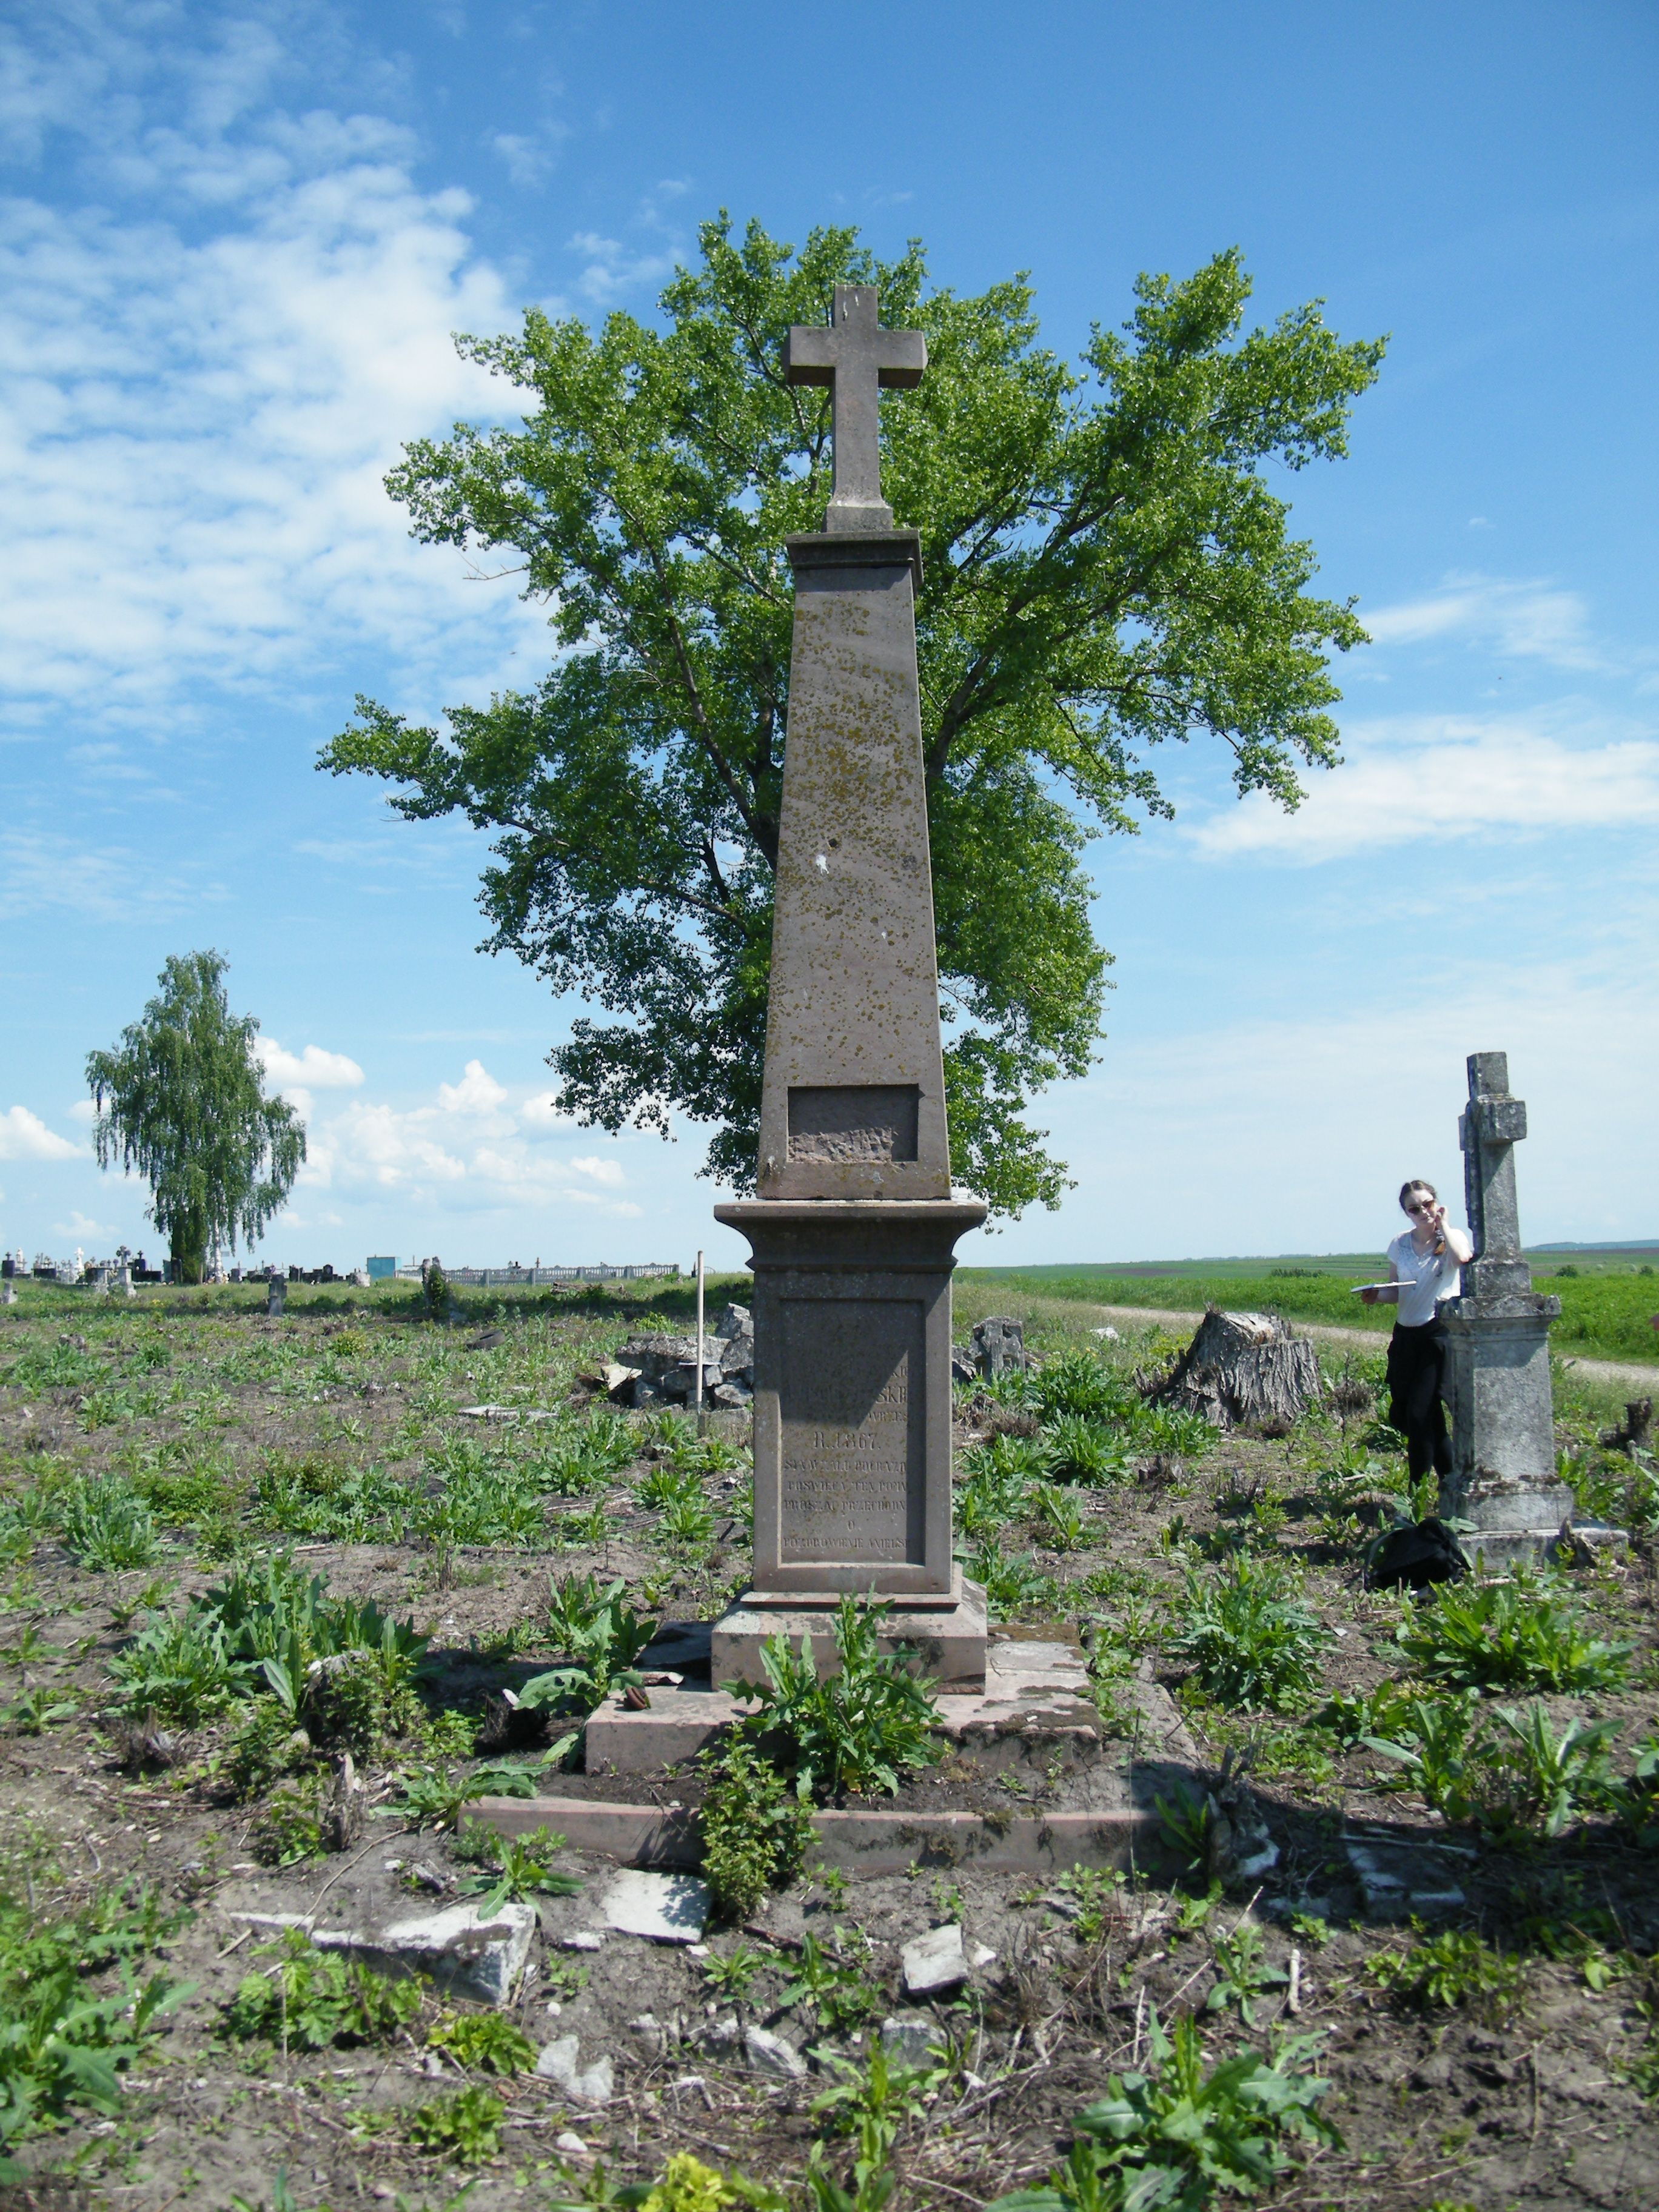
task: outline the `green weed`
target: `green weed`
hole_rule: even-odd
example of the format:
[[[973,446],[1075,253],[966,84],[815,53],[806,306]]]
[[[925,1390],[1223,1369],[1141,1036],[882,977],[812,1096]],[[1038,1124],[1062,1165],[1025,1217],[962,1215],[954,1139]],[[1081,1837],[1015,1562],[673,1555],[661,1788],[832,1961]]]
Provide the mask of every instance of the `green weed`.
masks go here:
[[[422,2002],[422,1984],[414,1978],[392,1978],[331,1952],[314,1948],[303,1931],[295,1928],[264,1950],[273,1965],[245,1977],[222,2014],[224,2032],[234,2039],[266,2040],[283,2048],[311,2051],[386,2041],[418,2015]]]
[[[560,1896],[577,1894],[582,1887],[580,1879],[553,1867],[553,1856],[565,1847],[566,1838],[544,1825],[517,1837],[492,1836],[489,1843],[494,1869],[469,1876],[460,1886],[465,1893],[483,1893],[478,1912],[487,1917],[507,1901],[526,1901],[538,1894]]]
[[[1564,1692],[1611,1689],[1620,1686],[1627,1673],[1631,1646],[1604,1642],[1588,1632],[1577,1600],[1552,1575],[1518,1566],[1506,1582],[1439,1585],[1434,1600],[1401,1625],[1396,1640],[1417,1670],[1431,1680],[1461,1686]]]
[[[1153,2007],[1148,2009],[1152,2072],[1110,2075],[1106,2096],[1079,2114],[1072,2156],[1042,2186],[998,2198],[987,2212],[1148,2212],[1161,2205],[1174,2212],[1200,2212],[1216,2192],[1258,2195],[1289,2167],[1292,2144],[1341,2146],[1341,2136],[1318,2108],[1332,2085],[1308,2065],[1321,2039],[1315,2035],[1288,2039],[1269,2062],[1252,2050],[1238,2053],[1206,2071],[1199,2029],[1192,2020],[1181,2021],[1166,2036]]]
[[[77,1478],[59,1494],[58,1512],[63,1543],[77,1564],[95,1571],[112,1571],[152,1565],[159,1553],[159,1539],[150,1510],[127,1483],[114,1476]]]
[[[707,1781],[700,1821],[703,1849],[702,1871],[717,1915],[738,1923],[753,1912],[769,1889],[786,1886],[797,1875],[812,1838],[809,1805],[740,1732],[734,1731],[702,1756],[699,1764]]]
[[[451,2094],[428,2100],[408,2110],[402,2128],[410,2147],[430,2155],[446,2157],[465,2165],[477,2164],[496,2154],[501,2148],[501,2130],[506,2108],[500,2098],[476,2085]]]
[[[906,1653],[882,1651],[879,1631],[891,1607],[872,1601],[862,1605],[849,1594],[841,1598],[833,1626],[839,1671],[820,1678],[808,1638],[803,1635],[799,1654],[781,1632],[760,1647],[764,1681],[722,1686],[757,1700],[760,1710],[742,1723],[750,1737],[781,1739],[782,1759],[806,1790],[823,1797],[841,1792],[897,1791],[902,1773],[933,1764],[941,1755],[933,1732],[939,1717],[930,1685],[906,1670]]]
[[[1413,1923],[1420,1938],[1408,1952],[1385,1951],[1374,1954],[1365,1963],[1366,1977],[1401,2002],[1422,2008],[1468,2008],[1499,2014],[1514,2003],[1524,1982],[1524,1963],[1519,1957],[1495,1950],[1471,1931],[1444,1929],[1430,1936],[1421,1934],[1421,1923]]]
[[[1184,1628],[1169,1646],[1171,1656],[1190,1666],[1200,1688],[1224,1705],[1285,1711],[1304,1703],[1318,1684],[1320,1656],[1329,1639],[1317,1618],[1273,1563],[1242,1557],[1229,1562],[1207,1578],[1188,1574]]]
[[[447,2014],[427,2033],[427,2045],[446,2051],[465,2069],[511,2077],[531,2070],[536,2063],[537,2049],[519,2027],[503,2013],[494,2011],[464,2014]]]

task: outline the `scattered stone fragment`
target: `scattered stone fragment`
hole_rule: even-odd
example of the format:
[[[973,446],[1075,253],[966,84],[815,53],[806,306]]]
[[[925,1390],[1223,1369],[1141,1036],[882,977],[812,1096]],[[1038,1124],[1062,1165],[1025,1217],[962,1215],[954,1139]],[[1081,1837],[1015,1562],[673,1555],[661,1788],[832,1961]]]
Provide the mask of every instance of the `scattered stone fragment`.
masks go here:
[[[384,1972],[419,1972],[451,1993],[497,2007],[509,2001],[527,1961],[538,1917],[532,1905],[508,1901],[484,1917],[475,1903],[468,1902],[373,1929],[316,1930],[312,1940],[320,1948],[347,1952]]]
[[[933,2064],[933,2046],[940,2039],[937,2024],[927,2016],[893,2016],[883,2021],[880,2032],[883,2045],[890,2057],[896,2057],[907,2066],[920,2068]]]
[[[962,1930],[958,1923],[948,1923],[907,1943],[902,1952],[902,1978],[906,1993],[915,1997],[945,1991],[960,1985],[967,1978],[968,1965],[963,1951]]]
[[[969,1966],[976,1970],[984,1968],[994,1962],[998,1955],[995,1950],[981,1943],[975,1943],[967,1954]]]
[[[604,1936],[602,1932],[590,1929],[580,1929],[567,1933],[562,1939],[562,1947],[568,1950],[594,1954],[603,1948]]]
[[[712,2021],[702,2030],[700,2039],[704,2047],[713,2053],[722,2054],[734,2052],[741,2040],[741,2029],[734,2014]]]
[[[624,1868],[617,1874],[600,1902],[609,1928],[658,1941],[689,1944],[701,1941],[708,1917],[710,1896],[706,1884],[692,1875]]]
[[[585,2069],[578,2066],[580,2039],[574,2032],[544,2045],[538,2057],[535,2070],[538,2077],[550,2080],[576,2100],[598,2106],[610,2103],[614,2093],[614,2069],[609,2055],[604,2055]]]
[[[581,2137],[573,2131],[566,2130],[554,2138],[554,2148],[565,2155],[586,2159],[593,2155]]]
[[[799,2052],[781,2036],[751,2023],[744,2029],[744,2045],[750,2064],[759,2070],[793,2079],[804,2078],[807,2072],[806,2063]]]

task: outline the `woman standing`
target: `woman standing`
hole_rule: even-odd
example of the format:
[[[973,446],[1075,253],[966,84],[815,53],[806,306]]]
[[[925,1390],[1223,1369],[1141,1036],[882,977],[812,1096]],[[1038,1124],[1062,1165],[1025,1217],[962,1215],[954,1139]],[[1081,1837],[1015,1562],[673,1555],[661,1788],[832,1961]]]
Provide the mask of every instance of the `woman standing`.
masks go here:
[[[1399,1310],[1388,1352],[1387,1375],[1391,1395],[1390,1424],[1407,1436],[1409,1472],[1415,1483],[1431,1468],[1443,1477],[1450,1472],[1451,1460],[1442,1396],[1448,1339],[1438,1305],[1459,1293],[1462,1265],[1474,1256],[1468,1237],[1449,1223],[1432,1185],[1416,1179],[1402,1186],[1398,1200],[1411,1224],[1388,1248],[1392,1288],[1368,1288],[1361,1293],[1364,1304],[1393,1303]]]

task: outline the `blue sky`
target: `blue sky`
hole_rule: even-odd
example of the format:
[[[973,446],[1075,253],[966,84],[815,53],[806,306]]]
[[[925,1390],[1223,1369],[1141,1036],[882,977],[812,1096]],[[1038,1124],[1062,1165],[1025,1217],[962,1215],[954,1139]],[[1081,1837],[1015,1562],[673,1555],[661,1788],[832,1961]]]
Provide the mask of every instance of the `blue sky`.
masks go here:
[[[1659,19],[1648,4],[1314,6],[753,4],[187,6],[65,0],[12,17],[0,53],[0,1243],[62,1251],[143,1239],[143,1192],[93,1163],[82,1066],[139,1012],[167,953],[215,945],[309,1127],[312,1161],[264,1254],[311,1262],[439,1251],[452,1261],[739,1258],[710,1219],[699,1131],[613,1139],[558,1119],[543,1056],[573,1015],[515,963],[479,957],[476,840],[390,819],[374,789],[317,775],[313,757],[363,690],[423,716],[536,677],[549,651],[544,617],[451,553],[414,546],[380,484],[402,441],[510,407],[510,395],[457,362],[449,332],[508,328],[530,301],[562,313],[646,313],[700,219],[723,204],[787,237],[850,221],[884,253],[921,236],[936,279],[963,290],[1029,269],[1047,341],[1067,351],[1127,313],[1138,270],[1189,270],[1224,245],[1243,246],[1264,318],[1316,295],[1344,336],[1391,333],[1381,382],[1357,409],[1352,459],[1293,479],[1294,526],[1319,547],[1326,591],[1355,597],[1376,641],[1342,665],[1345,762],[1291,818],[1231,799],[1222,760],[1195,744],[1165,760],[1178,819],[1094,848],[1101,933],[1118,962],[1099,1066],[1038,1107],[1078,1182],[1066,1203],[963,1249],[993,1262],[1381,1247],[1404,1175],[1455,1184],[1463,1054],[1506,1048],[1534,1128],[1520,1162],[1523,1227],[1533,1238],[1659,1236],[1651,1100],[1659,1088],[1654,845],[1659,818],[1659,661],[1652,622],[1659,494]]]

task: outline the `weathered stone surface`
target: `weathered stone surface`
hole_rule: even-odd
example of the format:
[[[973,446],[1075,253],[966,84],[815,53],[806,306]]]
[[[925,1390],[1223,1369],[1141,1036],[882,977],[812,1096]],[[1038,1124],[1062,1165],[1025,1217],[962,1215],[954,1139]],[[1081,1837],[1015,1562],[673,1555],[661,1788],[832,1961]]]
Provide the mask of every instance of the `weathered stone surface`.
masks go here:
[[[754,1253],[755,1586],[747,1609],[797,1604],[827,1620],[837,1593],[857,1591],[955,1608],[950,1492],[951,1357],[949,1280],[957,1237],[985,1218],[982,1205],[951,1198],[915,628],[920,548],[914,532],[891,529],[877,478],[878,388],[890,372],[919,378],[926,355],[919,334],[883,331],[869,287],[836,288],[833,325],[790,332],[788,375],[834,386],[836,485],[824,532],[787,541],[796,582],[787,748],[780,817],[756,1200],[715,1210],[750,1240]]]
[[[957,1923],[947,1923],[904,1944],[902,1953],[902,1973],[905,1992],[913,1997],[943,1993],[961,1985],[968,1978],[969,1968],[963,1948],[962,1928]]]
[[[970,1340],[970,1357],[975,1374],[988,1378],[1010,1371],[1024,1371],[1030,1362],[1024,1344],[1023,1320],[1010,1316],[991,1316],[973,1326]]]
[[[1458,1124],[1464,1158],[1466,1207],[1476,1257],[1463,1269],[1461,1295],[1439,1307],[1450,1340],[1446,1393],[1452,1428],[1452,1471],[1441,1483],[1439,1512],[1474,1524],[1462,1540],[1465,1552],[1491,1570],[1548,1553],[1563,1522],[1576,1516],[1577,1501],[1557,1472],[1548,1347],[1548,1329],[1561,1310],[1559,1297],[1535,1292],[1521,1244],[1513,1148],[1527,1133],[1526,1104],[1510,1092],[1507,1054],[1495,1052],[1469,1054],[1467,1063],[1469,1103]],[[1592,1542],[1613,1540],[1623,1533],[1592,1526],[1577,1531]]]
[[[706,1884],[690,1875],[657,1873],[638,1869],[623,1869],[614,1879],[600,1901],[609,1928],[662,1942],[691,1943],[701,1940],[708,1914],[709,1895]]]
[[[804,2079],[809,2069],[798,2051],[781,2035],[752,2023],[746,2025],[743,2033],[744,2049],[750,2066],[758,2071],[774,2074],[790,2079]]]
[[[533,1907],[511,1901],[483,1917],[476,1904],[467,1903],[367,1929],[314,1930],[312,1940],[318,1948],[348,1953],[384,1972],[420,1972],[453,1995],[497,2006],[508,2002],[526,1963],[538,1919]]]
[[[937,1680],[944,1688],[966,1692],[981,1687],[986,1681],[988,1611],[983,1589],[959,1575],[944,1604],[924,1607],[898,1598],[881,1624],[879,1640],[884,1649],[905,1645],[915,1650],[916,1669]],[[810,1595],[782,1604],[758,1602],[753,1595],[727,1611],[714,1626],[711,1671],[715,1682],[763,1680],[759,1646],[770,1637],[781,1632],[797,1650],[804,1636],[809,1639],[820,1674],[832,1672],[838,1664],[833,1638],[833,1605],[827,1598],[813,1603]]]
[[[610,2055],[603,2055],[585,2069],[579,2065],[580,2038],[574,2033],[549,2042],[540,2051],[535,2069],[537,2076],[551,2081],[574,2100],[599,2107],[610,2103],[614,2094],[614,2069]]]
[[[923,2068],[938,2063],[933,2053],[942,2039],[939,2023],[927,2015],[894,2016],[884,2020],[880,2031],[882,2043],[889,2056],[912,2068]]]

